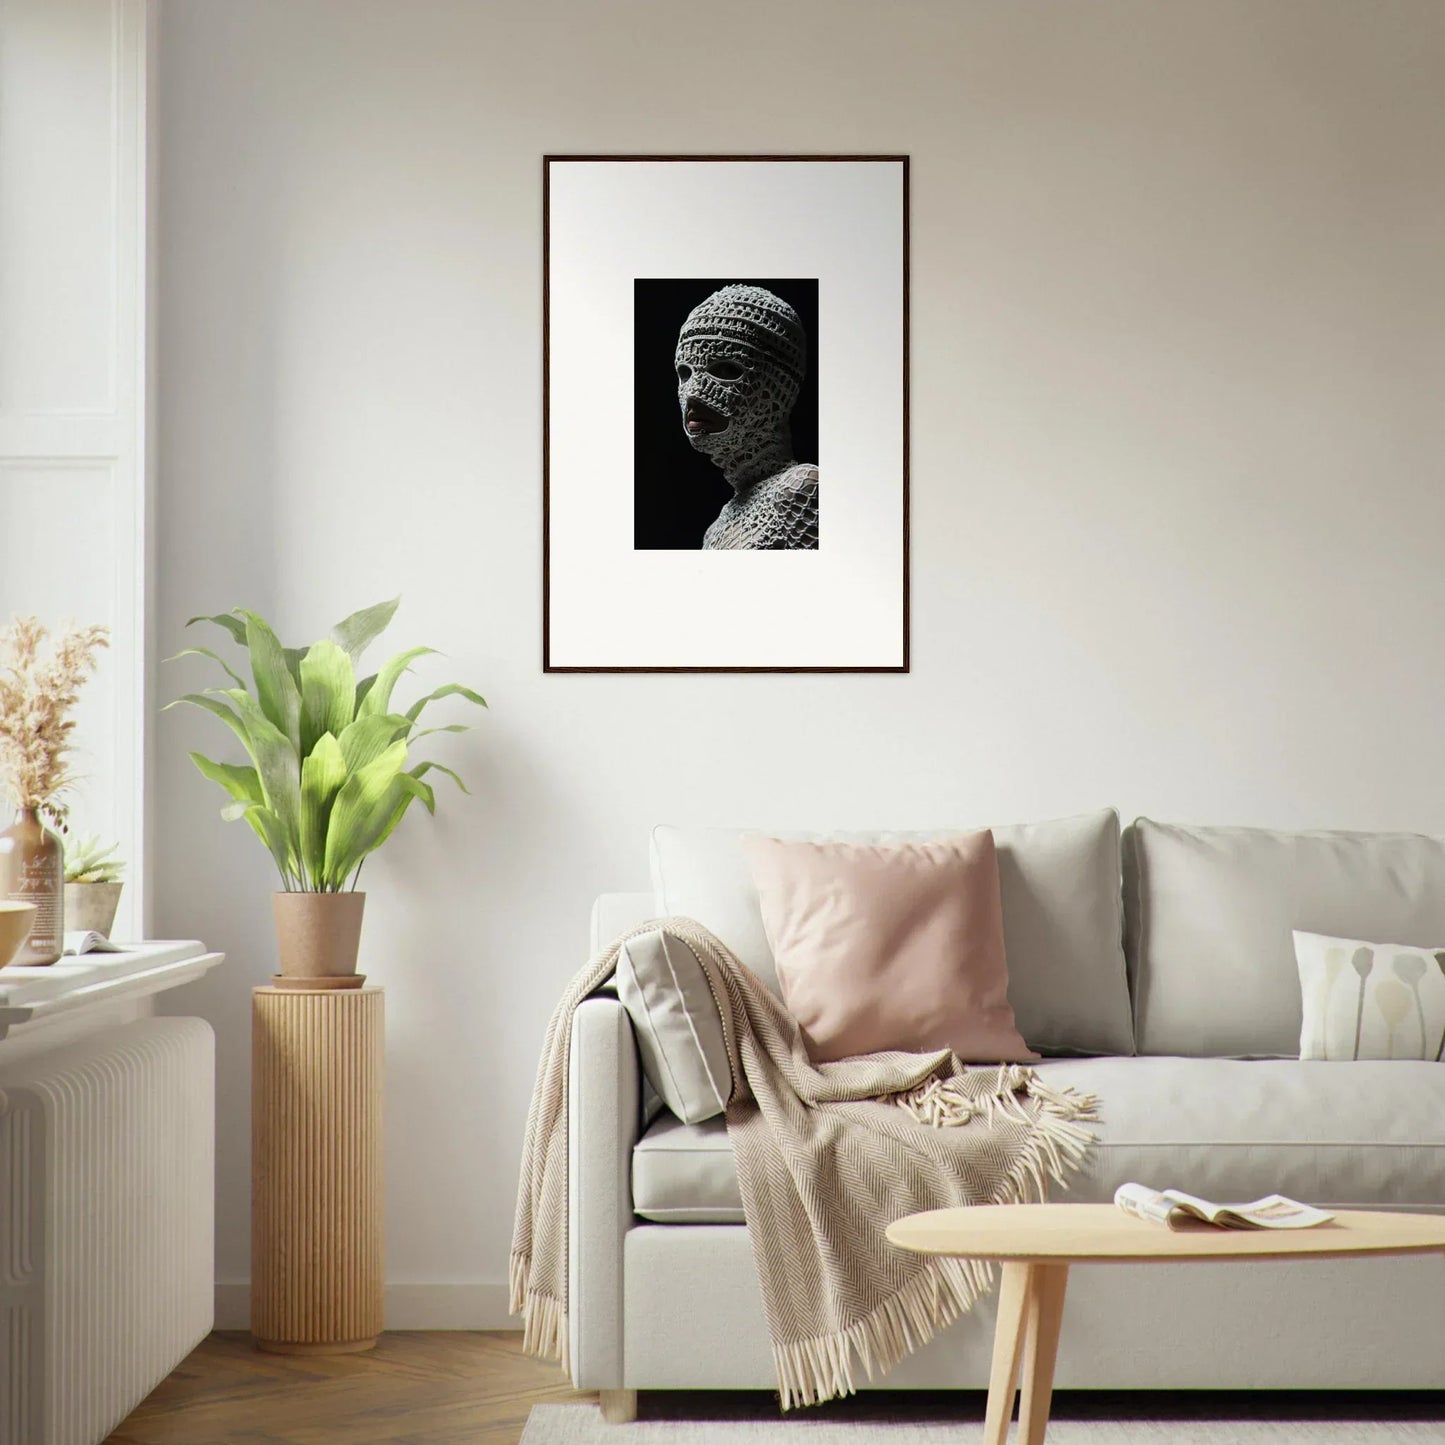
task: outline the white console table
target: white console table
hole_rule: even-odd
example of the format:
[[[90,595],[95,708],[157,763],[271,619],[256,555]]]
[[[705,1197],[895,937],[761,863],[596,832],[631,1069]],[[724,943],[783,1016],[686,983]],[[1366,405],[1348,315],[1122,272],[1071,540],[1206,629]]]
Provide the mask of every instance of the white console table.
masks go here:
[[[52,966],[0,968],[0,1153],[10,1206],[0,1216],[0,1445],[87,1445],[101,1440],[212,1328],[214,1291],[214,1034],[202,1018],[152,1016],[151,996],[202,976],[224,960],[197,941],[147,942],[119,952],[68,957]]]

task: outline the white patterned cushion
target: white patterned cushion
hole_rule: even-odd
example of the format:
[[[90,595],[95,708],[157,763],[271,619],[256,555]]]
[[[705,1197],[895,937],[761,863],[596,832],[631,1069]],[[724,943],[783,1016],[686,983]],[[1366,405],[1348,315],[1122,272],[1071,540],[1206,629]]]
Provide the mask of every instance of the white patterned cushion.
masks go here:
[[[1419,1060],[1440,1062],[1445,1056],[1445,949],[1374,943],[1295,931],[1293,938],[1302,996],[1301,1059],[1335,1060]]]

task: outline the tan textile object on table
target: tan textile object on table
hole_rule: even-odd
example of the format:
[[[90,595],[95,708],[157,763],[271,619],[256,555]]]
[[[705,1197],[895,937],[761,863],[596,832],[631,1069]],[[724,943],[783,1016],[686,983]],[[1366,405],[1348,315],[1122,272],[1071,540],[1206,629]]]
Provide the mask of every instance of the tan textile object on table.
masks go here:
[[[816,1066],[809,1061],[797,1025],[759,979],[698,924],[675,918],[643,926],[665,929],[695,951],[710,980],[727,1035],[732,1081],[726,1117],[771,1338],[783,1407],[816,1403],[854,1391],[857,1373],[885,1372],[970,1307],[990,1287],[991,1267],[973,1261],[911,1256],[885,1243],[884,1229],[893,1219],[925,1209],[1042,1198],[1050,1182],[1064,1184],[1092,1142],[1093,1098],[1048,1089],[1033,1070],[1015,1065],[966,1070],[950,1052],[877,1054]],[[510,1269],[511,1309],[524,1315],[524,1349],[567,1364],[567,1079],[571,1018],[578,1005],[612,974],[622,939],[595,957],[570,983],[549,1024],[527,1123]]]

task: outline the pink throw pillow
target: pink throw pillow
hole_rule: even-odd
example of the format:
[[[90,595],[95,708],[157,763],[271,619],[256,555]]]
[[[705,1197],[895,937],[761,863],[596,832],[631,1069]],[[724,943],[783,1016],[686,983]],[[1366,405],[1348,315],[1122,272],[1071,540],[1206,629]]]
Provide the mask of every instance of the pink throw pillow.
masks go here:
[[[993,834],[986,830],[933,841],[891,845],[798,841],[749,834],[742,846],[759,893],[764,926],[773,951],[784,1002],[800,1025],[811,1058],[817,1063],[892,1049],[920,1053],[949,1047],[963,1061],[990,1063],[1036,1060],[1018,1031],[1009,1001],[998,870]]]

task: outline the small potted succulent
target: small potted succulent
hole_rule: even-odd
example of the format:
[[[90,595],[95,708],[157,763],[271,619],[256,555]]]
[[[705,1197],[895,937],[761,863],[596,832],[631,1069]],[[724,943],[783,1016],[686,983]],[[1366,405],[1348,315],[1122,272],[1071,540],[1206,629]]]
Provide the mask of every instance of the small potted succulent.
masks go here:
[[[118,850],[118,844],[103,845],[96,836],[86,836],[64,847],[64,915],[70,930],[92,931],[109,939],[123,888],[124,862],[114,856]]]
[[[216,716],[243,746],[246,763],[218,762],[194,751],[189,755],[200,772],[230,795],[221,817],[246,821],[272,856],[282,885],[272,898],[282,977],[336,987],[354,983],[365,894],[355,890],[363,861],[389,838],[415,799],[434,813],[435,794],[425,775],[435,769],[466,790],[457,774],[433,760],[412,761],[412,749],[431,733],[467,731],[464,723],[422,728],[418,720],[431,702],[452,697],[485,707],[479,694],[457,683],[442,684],[401,711],[392,693],[415,660],[436,650],[418,646],[396,654],[373,673],[358,678],[356,663],[397,611],[398,598],[361,610],[338,623],[329,636],[303,648],[285,648],[265,620],[246,609],[189,620],[208,623],[226,632],[249,661],[251,683],[213,650],[196,646],[176,656],[201,655],[222,668],[231,684],[175,699]]]

